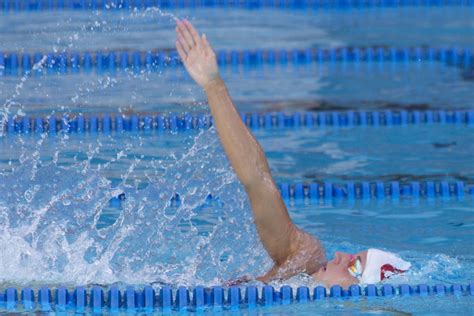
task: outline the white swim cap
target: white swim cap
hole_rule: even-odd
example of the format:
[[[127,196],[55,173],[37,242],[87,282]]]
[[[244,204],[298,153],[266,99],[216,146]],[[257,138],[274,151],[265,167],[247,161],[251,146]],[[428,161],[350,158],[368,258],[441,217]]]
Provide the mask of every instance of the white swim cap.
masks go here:
[[[402,273],[406,271],[411,267],[410,263],[402,259],[393,253],[371,248],[372,249],[368,249],[366,262],[364,270],[361,277],[360,276],[359,282],[365,284],[375,284],[395,274]]]

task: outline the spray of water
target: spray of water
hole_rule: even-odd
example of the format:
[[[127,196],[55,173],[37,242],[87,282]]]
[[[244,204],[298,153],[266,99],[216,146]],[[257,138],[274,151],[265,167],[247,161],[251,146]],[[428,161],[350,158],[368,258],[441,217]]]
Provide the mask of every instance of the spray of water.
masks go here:
[[[245,273],[263,273],[270,263],[257,237],[246,196],[230,167],[218,141],[215,130],[203,132],[194,138],[185,154],[162,164],[158,173],[149,176],[150,183],[144,190],[123,183],[114,187],[90,162],[93,158],[93,154],[86,160],[69,167],[62,167],[52,162],[45,164],[37,163],[28,158],[23,164],[9,172],[1,175],[0,190],[4,193],[0,198],[0,282],[20,284],[35,282],[53,284],[57,283],[80,284],[125,282],[123,283],[162,283],[191,285],[200,284],[215,284]],[[121,209],[107,225],[98,225],[111,198],[124,192],[127,197]],[[180,203],[177,207],[171,200],[175,193],[180,194]],[[124,180],[133,169],[133,160],[124,172]],[[208,194],[219,198],[211,202],[207,201]]]
[[[144,190],[129,184],[128,180],[143,157],[127,160],[128,167],[120,174],[122,181],[118,186],[112,186],[103,173],[110,165],[131,153],[131,142],[142,144],[141,136],[127,143],[116,159],[100,164],[101,140],[84,148],[79,148],[72,162],[61,163],[61,157],[71,144],[69,134],[61,133],[52,149],[48,147],[48,136],[44,134],[34,140],[19,135],[11,148],[17,154],[1,172],[0,178],[0,283],[29,284],[36,282],[52,284],[57,283],[79,284],[125,282],[130,283],[212,283],[222,279],[235,277],[252,267],[260,266],[264,258],[253,227],[246,198],[220,149],[214,130],[200,134],[192,141],[189,150],[181,157],[175,157],[172,152],[166,163],[157,163],[147,176],[149,184]],[[13,93],[5,102],[0,113],[0,131],[4,132],[8,116],[16,118],[25,116],[24,106],[16,101],[28,82],[38,92],[43,91],[42,82],[47,77],[30,75],[42,71],[46,60],[46,55],[27,73],[21,77]],[[87,85],[78,86],[76,95],[71,100],[74,104],[88,94],[109,89],[120,79],[99,76]],[[87,33],[85,29],[79,34],[60,34],[52,49],[56,53],[74,49],[74,43]],[[122,208],[106,225],[98,225],[106,215],[110,199],[126,190],[127,196]],[[177,20],[175,15],[154,8],[130,13],[130,19],[161,17]],[[94,12],[92,32],[115,32],[99,12]],[[206,201],[209,194],[220,197],[219,202],[210,208]],[[181,202],[178,207],[169,202],[176,192],[180,194]],[[147,73],[127,75],[140,80],[148,80]],[[63,105],[58,105],[58,110],[63,114],[70,111]],[[51,157],[44,158],[46,150],[52,150]],[[18,113],[12,113],[18,107]]]

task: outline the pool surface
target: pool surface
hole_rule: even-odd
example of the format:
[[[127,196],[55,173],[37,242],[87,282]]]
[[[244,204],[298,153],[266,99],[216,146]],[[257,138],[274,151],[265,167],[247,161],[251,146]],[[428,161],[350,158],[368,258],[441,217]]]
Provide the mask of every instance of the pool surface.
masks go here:
[[[7,305],[8,289],[30,287],[37,293],[43,285],[52,289],[51,310],[60,311],[54,290],[63,286],[70,290],[82,285],[88,292],[100,285],[107,307],[112,302],[106,291],[115,286],[125,295],[118,312],[152,312],[140,305],[141,294],[133,295],[137,307],[126,304],[126,285],[134,285],[140,293],[146,285],[155,290],[158,301],[160,288],[170,286],[175,296],[178,286],[211,288],[246,274],[256,276],[264,273],[273,265],[257,236],[245,191],[229,165],[214,128],[157,131],[24,133],[8,132],[7,119],[29,117],[124,116],[177,113],[208,114],[204,95],[179,65],[151,71],[77,72],[29,74],[0,72],[0,157],[0,311],[28,312],[23,304]],[[474,246],[474,128],[471,124],[431,123],[387,126],[316,126],[258,128],[253,130],[268,158],[276,183],[334,183],[338,186],[362,182],[406,185],[430,182],[464,183],[466,189],[463,195],[417,197],[410,193],[399,197],[339,198],[335,193],[328,198],[284,200],[296,225],[322,239],[330,259],[335,251],[356,252],[373,246],[395,252],[414,264],[412,270],[382,283],[399,291],[393,296],[312,299],[313,291],[320,284],[304,275],[271,284],[278,292],[273,303],[267,305],[260,291],[258,305],[249,309],[244,297],[237,312],[228,306],[197,309],[192,292],[183,310],[173,301],[172,312],[260,315],[368,314],[439,313],[473,314]],[[218,50],[237,51],[310,49],[397,48],[454,49],[471,52],[474,45],[474,5],[303,10],[214,8],[113,11],[71,10],[0,13],[0,51],[6,54],[49,53],[168,50],[174,45],[174,17],[189,17]],[[257,113],[346,113],[350,111],[429,111],[474,111],[473,57],[458,63],[412,59],[380,62],[328,60],[306,64],[226,65],[220,69],[239,111]],[[430,293],[404,296],[399,293],[401,284],[430,286]],[[292,286],[295,304],[284,305],[282,285]],[[309,287],[311,299],[301,303],[295,293],[299,286]],[[434,294],[436,284],[447,285],[446,295]],[[253,282],[241,285],[242,296],[247,286],[256,286],[261,292],[263,283]],[[463,284],[462,295],[452,293],[449,286]],[[33,310],[45,310],[38,295]],[[84,311],[93,312],[91,293]],[[64,308],[71,313],[77,304]],[[167,311],[157,303],[156,311]],[[95,312],[112,312],[104,307]],[[230,301],[225,287],[225,302]]]

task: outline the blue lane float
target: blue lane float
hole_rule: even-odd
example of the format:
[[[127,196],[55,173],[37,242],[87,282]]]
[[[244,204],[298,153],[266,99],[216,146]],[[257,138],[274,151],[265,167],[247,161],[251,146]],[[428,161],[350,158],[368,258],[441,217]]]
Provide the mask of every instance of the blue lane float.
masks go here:
[[[9,116],[0,126],[4,128],[0,131],[3,135],[26,134],[40,134],[44,133],[55,134],[61,133],[94,134],[100,133],[105,134],[129,132],[168,132],[175,133],[193,130],[209,129],[213,124],[213,117],[207,114],[192,115],[188,113],[180,114],[173,113],[169,114],[151,114],[129,115],[97,114],[88,116],[69,114],[61,117],[51,116],[47,117]],[[298,112],[290,113],[278,112],[256,113],[241,113],[241,118],[246,125],[253,130],[263,129],[328,128],[383,127],[405,127],[411,125],[451,125],[469,127],[474,127],[474,110],[457,110],[399,111],[386,110],[382,111],[343,111],[321,112]]]
[[[445,199],[456,198],[460,199],[468,195],[474,198],[474,183],[466,183],[462,181],[413,181],[409,183],[397,182],[399,181],[384,182],[380,181],[372,182],[350,182],[342,183],[320,182],[303,183],[299,182],[291,184],[284,182],[277,185],[284,200],[294,199],[297,200],[303,200],[307,199],[316,201],[323,200],[336,200],[340,199],[353,200],[397,200],[408,197],[410,198]]]
[[[461,181],[424,181],[422,182],[414,181],[407,183],[397,181],[385,182],[380,181],[370,182],[349,182],[343,183],[321,182],[309,182],[311,183],[298,182],[292,183],[284,182],[276,183],[282,197],[286,201],[308,201],[311,203],[322,203],[346,200],[347,201],[385,201],[398,201],[401,199],[419,199],[421,198],[429,200],[437,199],[449,201],[451,199],[456,199],[461,200],[468,196],[474,199],[474,183],[468,183]],[[123,193],[109,200],[109,206],[113,208],[120,208],[126,199],[126,195]],[[172,206],[179,206],[181,201],[180,195],[176,193],[170,200]],[[206,197],[206,203],[219,199],[210,194]]]
[[[301,66],[326,63],[366,63],[370,65],[400,64],[412,62],[440,63],[470,69],[474,64],[474,51],[472,47],[437,48],[433,47],[342,47],[329,49],[317,48],[293,49],[238,50],[221,50],[216,52],[217,59],[221,67],[236,66],[256,67],[265,65],[272,66],[278,65],[287,66]],[[0,52],[0,76],[11,75],[15,76],[28,74],[37,75],[60,75],[84,73],[103,73],[114,74],[118,71],[131,72],[137,74],[143,71],[150,72],[157,72],[166,69],[176,69],[183,66],[175,50],[151,50],[149,51],[107,51],[48,53],[39,52],[33,53]]]
[[[130,286],[123,288],[113,286],[108,288],[96,286],[90,288],[78,287],[71,289],[63,287],[52,288],[44,287],[34,290],[29,287],[21,289],[10,287],[0,292],[0,312],[30,311],[51,312],[74,312],[79,313],[90,312],[94,313],[111,312],[163,312],[180,311],[178,312],[213,310],[238,310],[279,305],[286,305],[296,303],[303,304],[311,302],[327,301],[355,300],[365,298],[391,298],[395,296],[416,298],[418,297],[438,299],[444,296],[455,296],[460,299],[474,296],[474,282],[466,284],[455,284],[449,285],[441,284],[429,285],[425,284],[413,285],[403,284],[395,286],[386,284],[380,286],[370,285],[363,287],[352,285],[347,290],[338,285],[334,285],[330,289],[320,286],[311,289],[305,286],[301,286],[295,289],[286,285],[278,289],[271,286],[266,286],[259,288],[254,286],[238,287],[234,286],[227,288],[216,286],[208,288],[197,286],[193,288],[179,287],[175,289],[167,286],[158,289],[148,286],[141,288]]]
[[[138,10],[150,8],[173,9],[180,9],[185,8],[194,9],[206,7],[212,7],[229,9],[234,8],[256,9],[263,8],[288,9],[323,10],[332,9],[350,9],[383,8],[397,8],[410,6],[415,7],[430,7],[461,6],[465,7],[474,6],[474,0],[288,0],[189,0],[185,1],[181,0],[5,0],[0,3],[0,10],[5,12],[57,10],[57,11],[68,10]]]

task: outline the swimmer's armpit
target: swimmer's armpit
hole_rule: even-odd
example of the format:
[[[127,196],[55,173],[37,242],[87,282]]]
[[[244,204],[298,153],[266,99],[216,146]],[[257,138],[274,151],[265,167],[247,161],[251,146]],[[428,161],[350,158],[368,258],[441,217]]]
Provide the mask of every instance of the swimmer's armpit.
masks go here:
[[[326,262],[326,258],[324,249],[320,241],[304,231],[298,230],[298,236],[295,241],[296,243],[296,247],[286,261],[280,264],[275,264],[271,270],[264,275],[256,278],[258,280],[265,283],[278,280],[285,280],[302,273],[311,275],[319,270]]]

